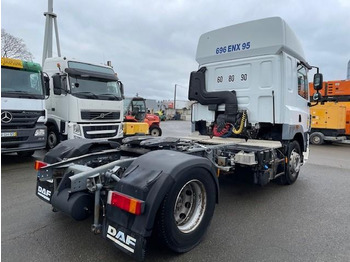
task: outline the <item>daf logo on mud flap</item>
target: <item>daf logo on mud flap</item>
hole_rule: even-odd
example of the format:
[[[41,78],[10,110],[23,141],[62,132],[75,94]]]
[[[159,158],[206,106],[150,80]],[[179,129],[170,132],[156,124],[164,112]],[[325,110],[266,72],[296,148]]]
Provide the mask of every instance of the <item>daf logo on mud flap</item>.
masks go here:
[[[107,234],[107,238],[108,238],[120,246],[129,251],[132,253],[134,253],[134,248],[132,248],[136,246],[136,239],[128,235],[121,231],[118,231],[113,227],[109,225],[108,227]]]
[[[50,201],[51,193],[51,191],[41,187],[42,186],[38,186],[38,195],[39,195],[45,199],[49,201]]]

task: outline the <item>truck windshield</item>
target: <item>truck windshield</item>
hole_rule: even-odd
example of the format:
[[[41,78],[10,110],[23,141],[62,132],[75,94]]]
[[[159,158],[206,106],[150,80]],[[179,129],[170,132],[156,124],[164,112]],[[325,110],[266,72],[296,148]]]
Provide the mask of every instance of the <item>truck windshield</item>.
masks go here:
[[[120,84],[116,81],[110,81],[105,79],[95,78],[86,78],[78,76],[69,76],[71,94],[78,97],[83,98],[91,99],[110,100],[122,100],[122,97],[120,89]]]
[[[42,82],[41,73],[9,68],[5,68],[1,67],[1,93],[2,97],[28,98],[33,99],[44,99],[44,91]]]

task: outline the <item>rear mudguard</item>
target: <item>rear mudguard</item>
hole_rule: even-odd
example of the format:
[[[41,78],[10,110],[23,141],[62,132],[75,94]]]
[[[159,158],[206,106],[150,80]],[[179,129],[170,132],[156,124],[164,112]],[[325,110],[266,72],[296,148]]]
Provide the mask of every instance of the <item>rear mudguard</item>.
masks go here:
[[[151,235],[157,212],[165,196],[176,182],[180,174],[194,168],[202,168],[206,170],[211,174],[216,187],[216,192],[211,192],[218,203],[219,186],[214,167],[208,159],[175,151],[165,150],[156,150],[148,153],[139,157],[131,164],[125,172],[123,177],[117,185],[115,190],[122,193],[136,198],[145,201],[145,208],[143,214],[137,216],[110,205],[106,206],[106,218],[104,222],[103,236],[113,240],[118,248],[138,259],[142,259],[144,251],[145,241],[144,237],[147,237]],[[135,241],[129,241],[130,247],[125,244],[127,236]]]
[[[71,139],[62,142],[52,149],[46,154],[44,158],[44,162],[51,164],[59,162],[65,159],[71,158],[83,155],[94,152],[102,151],[104,149],[114,149],[119,148],[120,144],[116,142],[99,140],[85,139]]]

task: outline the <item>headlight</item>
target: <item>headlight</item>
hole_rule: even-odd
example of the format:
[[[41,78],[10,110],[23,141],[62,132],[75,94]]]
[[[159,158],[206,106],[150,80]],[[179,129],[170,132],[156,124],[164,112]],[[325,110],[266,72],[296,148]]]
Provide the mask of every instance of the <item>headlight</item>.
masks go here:
[[[80,136],[81,134],[81,130],[79,125],[78,124],[74,124],[73,127],[73,133]]]
[[[45,136],[45,133],[46,135],[45,129],[37,129],[35,132],[34,136]]]

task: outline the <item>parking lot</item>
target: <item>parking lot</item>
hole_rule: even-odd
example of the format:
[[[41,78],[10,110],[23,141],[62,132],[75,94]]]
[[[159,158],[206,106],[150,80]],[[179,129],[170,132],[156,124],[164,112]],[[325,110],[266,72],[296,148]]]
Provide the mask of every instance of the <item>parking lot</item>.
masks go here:
[[[202,243],[190,252],[181,255],[175,254],[162,247],[153,238],[149,243],[149,248],[146,257],[147,261],[303,261],[350,261],[350,145],[335,145],[311,146],[310,160],[302,169],[296,183],[291,186],[280,186],[272,182],[263,188],[231,177],[220,177],[220,196],[211,225]],[[118,250],[110,243],[99,236],[90,233],[91,220],[77,222],[61,213],[53,213],[49,205],[35,197],[36,181],[36,173],[33,168],[35,159],[40,159],[46,154],[44,150],[35,153],[34,157],[21,158],[14,154],[2,156],[1,173],[1,192],[2,196],[1,209],[2,214],[1,235],[1,261],[130,261],[130,257]],[[169,121],[161,123],[164,136],[188,135],[190,131],[190,123],[185,121]]]

